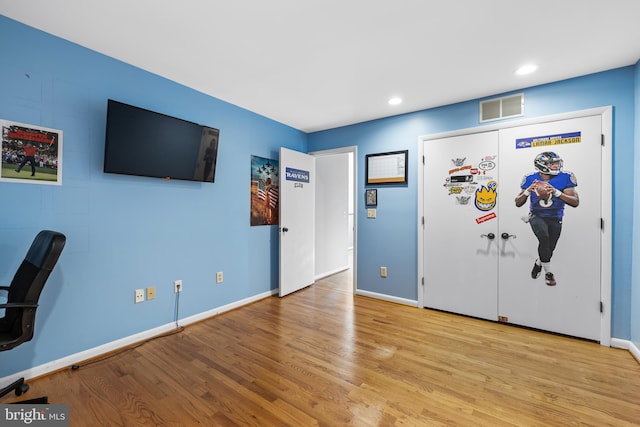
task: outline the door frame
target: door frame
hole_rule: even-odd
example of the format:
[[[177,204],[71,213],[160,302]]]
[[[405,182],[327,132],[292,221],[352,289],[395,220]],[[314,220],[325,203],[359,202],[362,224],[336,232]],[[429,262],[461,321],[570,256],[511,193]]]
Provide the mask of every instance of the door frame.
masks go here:
[[[595,108],[508,122],[462,129],[434,134],[423,135],[418,138],[418,184],[417,188],[418,212],[417,218],[418,240],[418,274],[417,278],[418,300],[418,307],[424,308],[424,261],[423,257],[424,233],[424,149],[424,143],[430,140],[517,127],[591,116],[601,116],[603,144],[601,163],[602,175],[601,215],[604,223],[604,228],[602,232],[601,249],[600,274],[602,311],[600,325],[600,344],[604,346],[611,346],[611,305],[612,285],[611,281],[612,267],[612,226],[613,222],[612,209],[612,170],[613,162],[612,155],[613,135],[612,106],[604,106]]]
[[[352,159],[353,174],[352,178],[353,182],[351,183],[354,192],[353,209],[354,214],[353,225],[353,243],[352,286],[352,291],[354,295],[357,291],[357,244],[358,240],[357,235],[358,225],[358,217],[357,186],[358,172],[357,168],[358,164],[358,157],[357,146],[347,146],[338,148],[323,150],[308,152],[307,154],[317,157],[330,155],[351,153],[353,154]],[[318,183],[315,185],[322,185],[322,183]]]

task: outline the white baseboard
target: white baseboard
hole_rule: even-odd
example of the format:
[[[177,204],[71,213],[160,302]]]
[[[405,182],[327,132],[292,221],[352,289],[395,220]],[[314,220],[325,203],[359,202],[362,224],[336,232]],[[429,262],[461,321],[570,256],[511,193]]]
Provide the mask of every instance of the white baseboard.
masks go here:
[[[237,301],[205,312],[182,319],[178,322],[181,326],[185,326],[223,313],[271,296],[278,293],[278,289],[274,289],[260,294]]]
[[[347,266],[340,267],[336,269],[319,274],[314,277],[314,280],[317,281],[326,277],[345,271],[349,269],[349,265],[345,265]]]
[[[626,349],[635,357],[638,362],[640,362],[640,350],[632,341],[628,340],[624,340],[616,338],[611,338],[611,347]]]
[[[411,306],[415,307],[419,306],[417,300],[411,300],[373,292],[358,289],[355,294],[382,300]]]
[[[148,330],[114,341],[40,365],[5,377],[0,379],[0,384],[7,384],[23,377],[27,380],[33,378],[45,375],[52,372],[72,366],[81,362],[146,340],[170,331],[176,328],[175,321],[167,324]],[[178,326],[185,326],[220,314],[271,296],[278,293],[278,288],[247,298],[194,315],[178,320]]]

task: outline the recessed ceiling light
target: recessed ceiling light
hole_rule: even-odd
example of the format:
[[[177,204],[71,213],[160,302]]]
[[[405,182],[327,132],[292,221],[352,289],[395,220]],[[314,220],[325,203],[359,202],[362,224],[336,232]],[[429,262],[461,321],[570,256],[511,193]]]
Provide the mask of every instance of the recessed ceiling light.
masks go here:
[[[537,65],[533,64],[528,64],[519,68],[516,72],[517,75],[526,75],[532,73],[538,69]]]
[[[402,99],[398,97],[393,97],[389,99],[388,104],[391,105],[397,105],[401,103],[402,103]]]

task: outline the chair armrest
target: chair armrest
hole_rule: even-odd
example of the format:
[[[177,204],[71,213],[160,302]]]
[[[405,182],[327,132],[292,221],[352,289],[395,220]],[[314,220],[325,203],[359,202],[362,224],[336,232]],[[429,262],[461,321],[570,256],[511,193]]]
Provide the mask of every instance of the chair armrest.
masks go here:
[[[4,304],[0,304],[0,309],[11,308],[37,308],[39,304],[35,303],[6,303]]]
[[[7,294],[3,294],[1,299],[4,301],[6,301],[8,298],[8,293],[10,288],[6,286],[0,286],[0,292],[5,291],[6,293]]]

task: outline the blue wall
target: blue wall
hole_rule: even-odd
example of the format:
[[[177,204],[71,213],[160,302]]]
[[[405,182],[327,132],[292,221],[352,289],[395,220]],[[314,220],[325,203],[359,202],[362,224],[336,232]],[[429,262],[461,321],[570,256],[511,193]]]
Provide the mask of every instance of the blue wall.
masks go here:
[[[67,234],[67,245],[41,297],[34,340],[11,351],[0,352],[0,377],[172,322],[174,318],[173,280],[182,278],[184,286],[178,311],[181,319],[278,288],[278,235],[276,226],[250,227],[250,155],[277,159],[280,145],[305,152],[307,134],[55,37],[0,16],[0,118],[63,130],[63,186],[50,186],[0,182],[0,284],[8,284],[37,231],[48,227]],[[110,98],[221,129],[216,183],[209,184],[104,174],[102,170],[107,99]],[[156,286],[157,299],[134,305],[134,289]],[[224,271],[224,284],[215,284],[215,271]]]
[[[633,241],[634,242],[632,263],[634,267],[632,276],[631,307],[631,339],[637,348],[640,349],[640,218],[637,213],[640,212],[640,196],[637,191],[640,191],[640,149],[636,149],[634,165],[635,167],[634,183],[636,183],[636,191],[634,200],[635,212],[634,218]],[[640,142],[640,62],[636,63],[635,84],[635,94],[636,98],[635,109],[635,134],[636,148]]]
[[[417,301],[417,172],[418,136],[480,126],[478,118],[478,100],[466,102],[315,133],[309,136],[309,149],[314,151],[349,145],[358,145],[358,265],[358,285],[360,289]],[[614,159],[613,254],[612,337],[630,339],[631,290],[634,175],[634,95],[636,67],[627,67],[518,91],[525,94],[525,119],[610,105],[614,106]],[[365,154],[370,153],[409,149],[409,182],[407,186],[393,187],[378,187],[377,220],[367,219],[363,195]],[[388,279],[380,278],[378,271],[380,264],[388,267]]]

